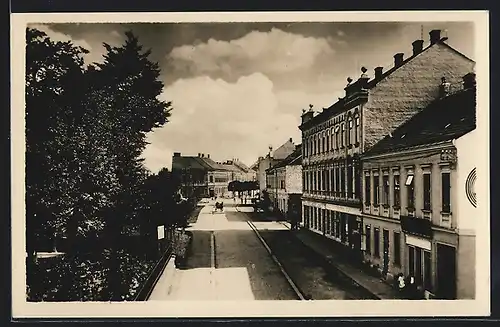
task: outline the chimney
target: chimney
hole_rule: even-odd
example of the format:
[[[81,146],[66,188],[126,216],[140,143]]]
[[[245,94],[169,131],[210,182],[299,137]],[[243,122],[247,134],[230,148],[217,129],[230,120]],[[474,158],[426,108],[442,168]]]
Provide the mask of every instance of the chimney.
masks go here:
[[[464,89],[470,89],[475,87],[476,85],[476,74],[474,73],[469,73],[464,76],[463,77],[463,85]]]
[[[181,153],[179,152],[174,152],[173,155],[175,157],[180,157],[181,155]]]
[[[441,36],[440,37],[441,31],[442,30],[433,30],[429,32],[430,37],[430,41],[431,45],[436,43],[440,40]]]
[[[302,124],[306,123],[307,122],[313,118],[314,116],[313,106],[311,105],[309,105],[309,110],[307,111],[304,109],[303,108],[302,115]]]
[[[416,40],[412,43],[413,49],[413,57],[421,52],[422,52],[423,48],[423,40]]]
[[[394,55],[394,65],[395,67],[399,67],[402,64],[403,60],[404,53],[398,53]]]
[[[382,77],[383,69],[383,67],[377,67],[374,69],[375,73],[375,79],[378,80]]]

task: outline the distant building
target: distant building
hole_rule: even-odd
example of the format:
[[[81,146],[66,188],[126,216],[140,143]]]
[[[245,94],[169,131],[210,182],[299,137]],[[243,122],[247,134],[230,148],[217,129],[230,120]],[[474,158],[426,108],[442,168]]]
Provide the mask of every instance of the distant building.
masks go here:
[[[444,92],[443,97],[433,102],[422,111],[382,140],[362,156],[364,197],[363,213],[365,258],[380,266],[381,271],[393,276],[399,273],[414,276],[417,284],[429,294],[446,299],[475,299],[475,243],[477,210],[474,185],[476,174],[475,146],[478,141],[475,132],[476,95],[474,74],[467,74],[464,78],[464,90],[448,95]]]
[[[193,196],[197,198],[203,197],[224,196],[229,196],[228,185],[233,180],[245,181],[250,181],[255,180],[255,173],[249,168],[239,161],[234,159],[222,163],[216,162],[210,158],[210,154],[199,153],[198,156],[181,156],[181,153],[177,152],[173,154],[172,167],[172,173],[180,179],[181,183],[181,189],[184,195],[189,197]]]
[[[345,91],[345,96],[315,116],[311,106],[309,111],[304,110],[300,127],[302,134],[304,191],[302,198],[303,226],[343,245],[345,250],[352,258],[363,259],[362,229],[361,176],[360,155],[367,151],[385,137],[425,108],[445,91],[449,92],[462,81],[462,76],[472,71],[476,63],[445,43],[446,38],[441,38],[439,29],[429,32],[430,42],[427,47],[423,47],[424,40],[413,41],[413,54],[404,60],[403,53],[394,54],[394,66],[384,72],[382,67],[375,68],[373,79],[367,75],[367,71],[363,66],[361,76],[355,81],[349,78]]]
[[[290,139],[279,147],[273,152],[271,147],[268,154],[264,157],[260,157],[257,161],[251,168],[256,171],[256,177],[259,183],[259,187],[261,191],[265,190],[267,188],[266,175],[266,170],[287,157],[295,150],[295,145],[291,137]]]
[[[291,218],[291,206],[295,206],[295,210],[300,213],[302,189],[302,149],[301,145],[297,145],[295,151],[287,157],[277,163],[266,171],[267,177],[267,191],[270,197],[271,203],[271,209],[279,213],[287,218]]]

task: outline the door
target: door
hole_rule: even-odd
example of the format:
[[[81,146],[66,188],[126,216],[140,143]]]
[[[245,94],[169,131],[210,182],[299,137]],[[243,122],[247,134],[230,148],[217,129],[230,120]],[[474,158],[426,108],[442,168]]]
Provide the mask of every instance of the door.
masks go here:
[[[446,299],[456,299],[456,248],[442,244],[437,244],[437,294],[439,298]]]
[[[389,251],[390,247],[389,236],[389,231],[385,229],[383,231],[383,274],[386,275],[388,271],[389,265]]]

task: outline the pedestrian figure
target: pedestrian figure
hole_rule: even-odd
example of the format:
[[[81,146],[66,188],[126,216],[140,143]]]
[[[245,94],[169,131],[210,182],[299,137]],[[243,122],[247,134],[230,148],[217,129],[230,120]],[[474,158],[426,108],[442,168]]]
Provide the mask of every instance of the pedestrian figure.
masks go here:
[[[399,273],[398,275],[397,282],[398,290],[401,295],[405,290],[406,285],[405,283],[405,279],[402,273]]]

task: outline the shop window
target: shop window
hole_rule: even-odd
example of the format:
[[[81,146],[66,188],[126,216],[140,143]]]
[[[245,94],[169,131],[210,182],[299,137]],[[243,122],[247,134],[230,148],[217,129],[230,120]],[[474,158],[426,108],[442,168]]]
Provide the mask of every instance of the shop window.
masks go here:
[[[428,251],[424,251],[424,288],[429,291],[432,290],[432,274],[431,257],[431,253]]]

